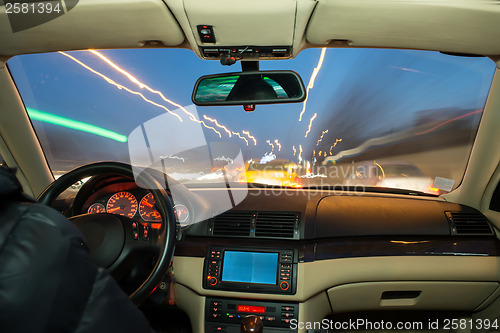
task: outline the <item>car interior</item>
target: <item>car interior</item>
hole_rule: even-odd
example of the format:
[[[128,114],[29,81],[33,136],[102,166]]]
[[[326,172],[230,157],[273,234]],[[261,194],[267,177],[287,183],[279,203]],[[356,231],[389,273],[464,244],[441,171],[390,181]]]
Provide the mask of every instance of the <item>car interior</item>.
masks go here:
[[[0,3],[0,163],[14,168],[25,193],[58,210],[80,229],[88,243],[94,264],[106,268],[159,332],[236,332],[417,331],[488,332],[500,330],[500,109],[500,7],[497,2],[477,0],[399,1],[373,0],[73,0],[42,2],[45,13],[28,13],[33,7],[15,7],[15,1]],[[138,103],[174,104],[154,116],[145,116],[121,132],[124,140],[109,131],[87,142],[77,138],[97,129],[67,120],[78,112],[50,117],[29,101],[43,95],[51,95],[53,105],[75,110],[95,97],[83,91],[77,78],[67,90],[31,90],[32,76],[42,81],[36,69],[45,63],[65,73],[84,72],[81,82],[93,76],[123,95],[132,92]],[[417,101],[425,94],[395,90],[389,96],[380,92],[388,81],[374,80],[373,88],[347,81],[358,74],[342,69],[343,63],[320,70],[322,64],[367,51],[368,56],[355,58],[366,73],[371,70],[370,56],[388,59],[395,53],[437,58],[435,68],[446,72],[448,82],[422,89],[445,91],[461,111],[448,110],[438,97],[436,106]],[[395,101],[414,93],[418,97],[405,99],[391,116],[380,115],[376,105],[368,111],[386,128],[378,134],[363,126],[367,138],[349,144],[349,133],[333,138],[333,127],[315,127],[314,119],[335,110],[335,105],[370,103],[379,96]],[[126,66],[126,51],[136,59],[157,57],[192,81],[171,83],[170,89],[186,85],[182,101],[175,104],[159,92],[169,90],[147,83],[155,69],[141,72],[141,64]],[[186,162],[216,155],[205,167],[224,175],[220,183],[183,182],[175,175],[199,172]],[[325,175],[343,164],[356,166],[344,176],[347,183],[324,183]],[[417,108],[430,111],[412,119],[413,130],[399,131],[394,123]],[[402,74],[394,77],[394,87],[405,86],[406,75],[429,75],[410,66],[396,65]],[[103,223],[111,236],[118,223],[121,240],[108,236],[96,242],[95,223]],[[485,97],[469,108],[462,96],[479,88]],[[474,81],[462,91],[462,76],[456,73],[463,62]],[[179,111],[179,115],[206,114],[179,126],[172,113]],[[271,106],[297,123],[300,110],[300,130],[274,115]],[[195,125],[216,136],[215,142],[201,142]],[[103,151],[87,161],[76,146]],[[92,64],[95,58],[117,71],[113,77]],[[353,110],[352,115],[375,131],[378,124]],[[235,148],[223,142],[224,130],[243,146]],[[448,156],[459,148],[448,143],[460,136],[460,159]],[[258,135],[264,129],[287,134],[286,138]],[[126,153],[126,159],[115,156],[110,140]],[[47,13],[47,3],[60,4],[60,13]],[[411,157],[428,148],[427,162]],[[337,88],[334,77],[346,77],[344,87]],[[428,163],[450,172],[429,172]],[[127,123],[127,114],[108,127]],[[338,116],[338,128],[352,124]],[[223,129],[240,121],[241,129]],[[299,62],[302,56],[312,59],[306,66]],[[341,97],[350,89],[354,91],[352,99]],[[166,82],[170,73],[157,67]],[[71,89],[70,100],[58,99]],[[268,114],[269,118],[254,121],[250,118]],[[105,102],[111,104],[118,95],[110,95]],[[399,167],[391,179],[389,167]],[[358,170],[366,164],[369,176]],[[324,104],[313,104],[320,94]],[[370,98],[357,97],[374,90]],[[107,106],[95,112],[106,114]],[[124,101],[115,108],[127,108]],[[149,160],[156,153],[164,157]],[[331,138],[327,146],[320,141]]]

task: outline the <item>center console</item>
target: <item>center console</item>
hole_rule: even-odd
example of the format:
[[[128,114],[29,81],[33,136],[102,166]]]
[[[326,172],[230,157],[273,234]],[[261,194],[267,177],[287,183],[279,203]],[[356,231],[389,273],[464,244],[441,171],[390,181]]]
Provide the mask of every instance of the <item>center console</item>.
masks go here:
[[[296,249],[275,249],[269,248],[256,250],[255,248],[209,246],[204,263],[203,289],[238,292],[295,295],[297,286],[297,273],[298,257]],[[290,321],[298,318],[298,303],[224,298],[213,298],[207,297],[205,307],[205,332],[217,332],[240,333],[240,322],[248,315],[256,315],[261,319],[264,325],[264,332],[291,332]]]

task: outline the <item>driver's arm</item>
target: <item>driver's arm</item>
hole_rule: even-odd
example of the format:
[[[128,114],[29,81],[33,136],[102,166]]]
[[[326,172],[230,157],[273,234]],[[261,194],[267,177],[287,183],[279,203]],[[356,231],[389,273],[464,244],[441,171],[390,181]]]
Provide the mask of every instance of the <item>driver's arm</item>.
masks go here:
[[[40,204],[20,200],[20,186],[16,179],[4,168],[0,168],[0,327],[3,332],[151,332],[150,325],[140,310],[136,308],[117,284],[105,270],[96,268],[91,261],[83,238],[78,230],[67,219],[54,209]]]

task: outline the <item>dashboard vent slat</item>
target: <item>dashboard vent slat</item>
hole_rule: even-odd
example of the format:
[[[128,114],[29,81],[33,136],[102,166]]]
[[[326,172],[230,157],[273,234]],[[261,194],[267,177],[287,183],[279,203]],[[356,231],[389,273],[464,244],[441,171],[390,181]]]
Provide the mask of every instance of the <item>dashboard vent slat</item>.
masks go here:
[[[252,216],[251,212],[243,211],[228,211],[219,215],[214,218],[214,222],[213,235],[222,236],[244,236],[248,237],[250,234],[250,228]]]
[[[294,212],[259,212],[257,215],[255,233],[255,237],[263,237],[286,238],[294,238],[294,234],[298,223],[298,214]]]
[[[451,224],[453,234],[458,235],[493,235],[493,231],[489,224],[487,220],[481,213],[477,212],[445,212],[446,215]]]

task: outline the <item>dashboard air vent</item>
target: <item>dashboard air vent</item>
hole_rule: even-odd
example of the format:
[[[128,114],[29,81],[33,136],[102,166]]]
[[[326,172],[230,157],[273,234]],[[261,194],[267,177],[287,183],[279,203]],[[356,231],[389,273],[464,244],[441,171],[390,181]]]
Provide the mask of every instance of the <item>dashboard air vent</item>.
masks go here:
[[[294,212],[258,212],[256,220],[255,236],[258,237],[290,238],[294,238],[295,231],[298,230],[298,214]]]
[[[252,217],[252,213],[247,211],[228,211],[214,217],[213,235],[222,236],[244,236],[248,237],[250,234],[250,228]]]
[[[446,215],[451,223],[452,229],[453,234],[458,235],[493,235],[493,231],[485,217],[479,212],[470,211],[468,212],[445,212]]]

